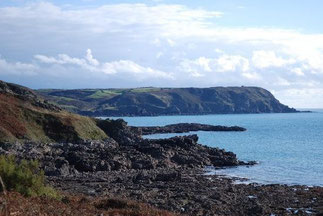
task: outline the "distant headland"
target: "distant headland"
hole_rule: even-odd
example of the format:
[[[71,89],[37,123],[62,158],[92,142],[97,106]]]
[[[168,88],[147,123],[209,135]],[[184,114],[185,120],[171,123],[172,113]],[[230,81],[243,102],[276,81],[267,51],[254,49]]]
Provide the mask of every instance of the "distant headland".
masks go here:
[[[61,107],[68,110],[79,114],[91,116],[147,116],[170,115],[195,115],[218,114],[264,113],[289,113],[298,112],[297,110],[282,104],[268,91],[262,88],[256,87],[243,87],[222,87],[200,88],[155,88],[151,87],[147,88],[119,89],[86,89],[64,90],[56,89],[36,90],[40,95],[49,100],[54,102]]]

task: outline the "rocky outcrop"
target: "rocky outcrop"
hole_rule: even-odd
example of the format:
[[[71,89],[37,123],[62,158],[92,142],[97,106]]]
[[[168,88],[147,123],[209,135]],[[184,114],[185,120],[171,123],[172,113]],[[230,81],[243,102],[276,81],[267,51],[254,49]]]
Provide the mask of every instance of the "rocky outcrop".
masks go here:
[[[282,113],[297,112],[296,110],[282,104],[268,91],[262,88],[254,87],[216,87],[212,88],[149,88],[127,89],[100,89],[56,90],[39,90],[38,92],[48,99],[54,101],[61,106],[74,112],[85,115],[96,116],[145,116],[168,115],[192,115],[242,113]]]
[[[52,104],[45,100],[43,100],[37,96],[37,94],[32,90],[23,86],[11,83],[8,83],[0,80],[0,94],[6,94],[4,95],[12,96],[18,98],[23,101],[31,103],[33,106],[53,111],[62,111],[60,110],[62,109],[57,106]]]
[[[216,125],[211,125],[195,123],[180,123],[176,124],[172,124],[164,126],[160,126],[140,127],[133,127],[131,128],[139,130],[142,134],[143,135],[157,134],[170,133],[184,133],[194,131],[235,131],[237,132],[246,131],[246,129],[242,127],[236,126],[229,126],[231,127]]]
[[[174,137],[166,139],[143,139],[137,129],[127,126],[127,123],[121,119],[116,120],[97,120],[97,124],[109,137],[102,141],[86,141],[70,143],[49,143],[45,144],[32,142],[27,142],[20,144],[9,145],[8,143],[2,143],[0,146],[2,153],[15,155],[19,158],[35,159],[40,161],[47,175],[72,175],[76,173],[88,172],[92,173],[102,171],[106,171],[129,170],[133,169],[138,170],[146,170],[162,168],[203,168],[207,166],[218,167],[243,165],[252,164],[252,162],[246,163],[238,160],[235,154],[221,149],[204,146],[198,143],[198,136],[196,135]]]
[[[90,141],[79,143],[58,143],[42,144],[30,142],[17,145],[1,144],[0,149],[3,154],[12,154],[19,158],[23,158],[32,159],[40,161],[45,171],[46,175],[53,176],[72,176],[78,173],[94,173],[102,171],[149,170],[154,169],[165,168],[169,169],[174,168],[202,168],[208,166],[218,167],[243,165],[252,164],[252,162],[246,163],[238,160],[235,154],[221,149],[207,147],[197,143],[198,138],[195,134],[191,136],[175,137],[170,139],[150,140],[143,140],[139,143],[134,144],[118,143],[112,139],[107,139],[104,141]]]
[[[230,179],[215,175],[207,175],[200,169],[169,169],[134,170],[102,172],[92,175],[81,174],[71,177],[50,177],[50,182],[57,187],[65,191],[69,191],[75,193],[81,193],[96,196],[100,195],[114,197],[125,198],[142,202],[148,203],[159,208],[165,209],[182,214],[192,216],[200,216],[227,215],[238,216],[289,215],[323,215],[323,189],[318,187],[275,185],[241,184],[234,184],[235,179]]]
[[[133,145],[137,144],[142,141],[141,133],[139,129],[134,127],[129,127],[125,121],[121,119],[113,120],[107,119],[105,120],[97,120],[97,125],[110,137],[122,145]]]

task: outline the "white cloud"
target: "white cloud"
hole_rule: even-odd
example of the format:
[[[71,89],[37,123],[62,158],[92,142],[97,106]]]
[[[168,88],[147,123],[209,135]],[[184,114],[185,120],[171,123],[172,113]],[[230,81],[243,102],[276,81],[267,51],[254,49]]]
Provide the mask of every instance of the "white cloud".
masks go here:
[[[82,66],[86,67],[89,66],[86,61],[86,59],[73,58],[69,56],[66,54],[59,54],[57,58],[53,57],[49,57],[44,55],[40,55],[38,54],[34,56],[36,59],[44,63],[51,64],[69,64]]]
[[[174,78],[172,74],[168,73],[158,70],[153,69],[150,67],[144,67],[132,61],[128,60],[122,60],[109,62],[105,62],[101,63],[93,57],[91,49],[87,49],[87,55],[83,58],[77,58],[71,57],[66,54],[59,54],[57,58],[53,57],[49,57],[44,55],[35,55],[34,57],[42,63],[50,64],[67,65],[77,66],[85,70],[92,72],[96,72],[105,74],[109,75],[120,74],[127,74],[131,75],[135,77],[139,80],[143,80],[151,78],[157,78],[172,79]]]
[[[161,40],[159,38],[155,38],[155,39],[150,42],[158,47],[161,46]]]
[[[253,52],[252,61],[255,67],[258,68],[262,69],[270,67],[281,67],[283,66],[292,64],[296,62],[294,59],[285,59],[281,57],[278,57],[274,51],[270,51],[260,50],[259,51],[255,51]]]
[[[242,76],[250,80],[261,80],[261,77],[258,73],[254,72],[244,72],[243,71]]]
[[[291,86],[291,83],[287,80],[281,77],[278,77],[276,83],[275,81],[275,85],[282,86]]]
[[[10,7],[0,8],[0,21],[7,23],[11,21],[17,26],[21,25],[33,27],[38,30],[43,31],[51,31],[56,30],[61,31],[72,32],[77,29],[82,31],[86,29],[91,33],[118,32],[128,32],[133,30],[133,28],[146,26],[152,29],[147,28],[145,32],[154,29],[172,29],[181,26],[186,29],[189,25],[197,27],[202,27],[205,19],[221,17],[224,13],[217,11],[212,11],[191,9],[182,5],[167,4],[153,6],[149,6],[144,4],[109,4],[94,8],[78,9],[74,9],[62,8],[47,2],[41,2],[27,5],[23,7]],[[56,24],[60,22],[59,26],[51,26],[43,25],[49,23]],[[72,29],[64,28],[71,25]],[[17,22],[19,19],[22,23]]]
[[[86,58],[89,63],[94,66],[98,66],[100,63],[94,58],[93,57],[91,49],[87,49],[87,53]]]
[[[294,107],[305,108],[322,108],[321,99],[322,97],[323,99],[323,88],[311,88],[305,87],[307,88],[292,88],[275,91],[274,92],[273,94],[277,97],[282,99],[280,100],[281,102],[289,105]]]
[[[126,60],[119,60],[121,61],[117,61],[105,63],[103,65],[102,71],[107,74],[125,73],[132,74],[142,80],[143,79],[148,79],[152,77],[159,78],[173,79],[173,75],[168,73],[153,69],[149,67],[144,67],[139,65],[132,61]]]
[[[185,59],[180,62],[179,69],[182,71],[190,73],[193,76],[197,77],[201,77],[211,73],[235,72],[240,71],[245,72],[249,70],[249,60],[241,56],[237,55],[223,55],[217,58],[212,58],[200,57],[194,60]]]
[[[163,52],[158,52],[156,55],[157,60],[158,59],[160,58],[165,54]]]
[[[195,60],[190,60],[186,59],[182,61],[178,67],[179,71],[183,71],[184,73],[188,73],[193,77],[202,77],[204,76],[203,72],[205,71],[203,64],[201,66],[200,59],[206,59],[203,57],[200,58]],[[208,64],[207,67],[208,68],[209,68]]]
[[[298,76],[305,76],[305,75],[301,68],[294,68],[290,70],[292,71],[291,72]]]
[[[221,54],[225,52],[224,51],[218,48],[217,47],[214,51],[217,53]]]
[[[238,55],[224,55],[217,59],[217,63],[219,66],[219,70],[224,72],[229,71],[234,71],[238,69],[238,68],[242,70],[241,71],[245,72],[249,70],[249,61],[248,59]]]
[[[36,75],[36,71],[38,68],[38,67],[32,64],[17,62],[8,62],[6,59],[0,58],[0,74],[17,75],[26,75],[28,76],[32,75]]]
[[[170,39],[167,39],[167,43],[168,43],[170,47],[174,47],[176,44],[176,42]]]

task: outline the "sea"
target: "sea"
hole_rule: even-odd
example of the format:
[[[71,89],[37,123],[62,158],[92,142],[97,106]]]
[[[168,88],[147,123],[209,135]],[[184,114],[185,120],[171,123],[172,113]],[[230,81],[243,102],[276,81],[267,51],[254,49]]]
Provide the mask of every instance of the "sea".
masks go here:
[[[311,110],[313,112],[264,114],[234,114],[208,115],[174,116],[140,117],[121,117],[132,126],[163,126],[168,124],[181,123],[199,123],[215,125],[234,126],[240,126],[244,127],[248,130],[244,132],[206,132],[202,131],[180,134],[157,134],[146,136],[148,138],[166,138],[178,135],[198,134],[199,138],[199,143],[212,147],[218,147],[235,153],[239,160],[248,161],[257,161],[259,164],[252,166],[244,166],[222,169],[208,169],[209,174],[214,174],[245,179],[249,182],[264,184],[281,184],[294,185],[323,186],[323,110]]]

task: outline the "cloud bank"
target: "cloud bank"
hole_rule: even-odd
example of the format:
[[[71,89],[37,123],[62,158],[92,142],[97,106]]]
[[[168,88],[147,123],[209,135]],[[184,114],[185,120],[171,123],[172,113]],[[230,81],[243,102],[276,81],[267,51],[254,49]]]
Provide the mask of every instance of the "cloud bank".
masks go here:
[[[23,84],[22,77],[31,87],[40,88],[44,82],[51,87],[77,88],[98,87],[172,86],[194,86],[201,87],[223,85],[248,85],[259,86],[269,89],[283,102],[296,107],[323,107],[323,101],[316,99],[323,96],[323,34],[313,34],[291,29],[267,28],[227,27],[218,23],[232,14],[204,9],[195,9],[181,5],[157,3],[153,5],[139,4],[108,4],[96,7],[84,7],[60,6],[45,2],[37,2],[18,7],[0,7],[0,75],[12,81],[16,80]]]

